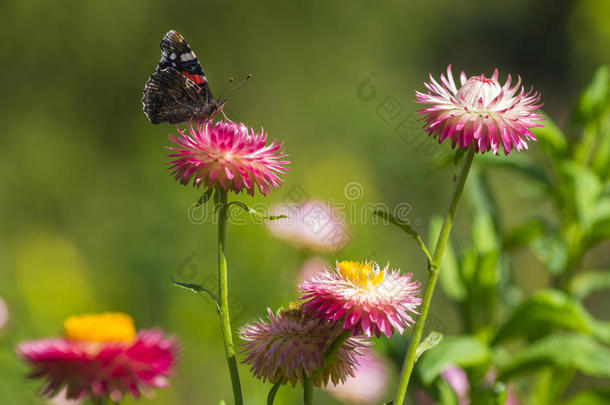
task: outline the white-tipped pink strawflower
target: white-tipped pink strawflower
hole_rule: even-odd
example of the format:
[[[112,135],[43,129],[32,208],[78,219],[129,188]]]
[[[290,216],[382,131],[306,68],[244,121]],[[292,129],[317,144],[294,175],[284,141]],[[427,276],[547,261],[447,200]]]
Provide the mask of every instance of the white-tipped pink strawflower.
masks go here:
[[[300,283],[299,288],[302,292],[303,309],[319,318],[331,321],[341,321],[345,330],[352,330],[352,335],[363,334],[368,337],[374,335],[378,337],[383,333],[389,338],[396,329],[400,334],[414,321],[408,312],[414,313],[421,300],[418,296],[421,283],[412,280],[412,274],[401,274],[399,269],[390,270],[389,265],[382,269],[374,262],[343,261],[337,263],[335,271],[326,271],[314,276],[311,280]]]
[[[423,85],[429,90],[428,94],[416,91],[416,102],[431,105],[417,112],[425,115],[426,125],[425,130],[440,142],[451,138],[452,147],[467,148],[472,144],[476,151],[481,153],[491,150],[497,155],[501,145],[505,154],[509,154],[513,148],[518,151],[528,148],[528,141],[536,139],[529,129],[543,126],[537,122],[543,120],[542,115],[534,111],[541,107],[539,92],[524,91],[519,77],[516,84],[511,87],[511,76],[509,75],[504,85],[499,84],[497,68],[490,79],[483,75],[467,77],[463,71],[460,76],[460,88],[457,87],[449,65],[446,78],[443,73],[439,84],[430,74],[430,82]]]
[[[243,345],[246,357],[243,363],[249,364],[253,374],[264,382],[290,384],[294,385],[298,382],[302,382],[305,376],[311,377],[324,366],[326,351],[342,332],[341,324],[334,322],[328,322],[306,315],[298,305],[293,305],[287,310],[281,309],[275,314],[268,308],[268,321],[261,320],[241,327],[238,334],[245,341]],[[360,338],[350,337],[342,344],[332,362],[325,367],[314,379],[314,385],[318,387],[324,386],[331,382],[335,384],[345,381],[347,377],[354,376],[354,370],[358,364],[357,359],[362,355],[361,348],[369,346],[368,342]]]
[[[269,194],[273,188],[278,188],[283,180],[278,176],[286,171],[285,165],[289,163],[285,158],[281,143],[272,142],[267,145],[267,135],[263,130],[256,132],[242,124],[223,121],[216,122],[206,121],[207,122],[193,124],[188,128],[188,132],[178,129],[178,136],[170,136],[170,140],[176,145],[167,148],[175,152],[169,156],[175,158],[170,164],[174,176],[182,184],[192,183],[197,187],[204,185],[210,188],[218,186],[226,190],[238,193],[245,189],[248,194],[253,195],[256,187],[264,195]]]
[[[327,388],[328,391],[342,402],[353,404],[363,404],[377,405],[383,402],[383,398],[386,393],[390,376],[389,368],[385,361],[376,353],[371,348],[366,348],[362,357],[358,359],[359,365],[356,369],[354,377],[349,377],[345,382]]]

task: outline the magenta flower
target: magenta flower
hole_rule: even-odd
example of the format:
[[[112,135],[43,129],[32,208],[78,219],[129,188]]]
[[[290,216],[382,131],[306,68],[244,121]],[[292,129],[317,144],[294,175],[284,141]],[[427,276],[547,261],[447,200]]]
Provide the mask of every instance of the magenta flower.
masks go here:
[[[352,330],[353,335],[362,334],[370,338],[374,333],[378,338],[382,333],[390,338],[395,328],[400,334],[414,321],[408,313],[416,313],[415,308],[422,302],[418,296],[420,283],[412,280],[412,274],[401,275],[400,270],[389,270],[389,265],[382,269],[374,262],[343,261],[336,264],[336,271],[326,271],[315,276],[311,280],[300,283],[299,288],[304,294],[301,299],[305,301],[303,305],[304,310],[320,318],[330,321],[342,321],[344,330]]]
[[[263,320],[241,327],[238,333],[244,341],[244,351],[247,356],[243,362],[250,365],[253,374],[264,382],[277,383],[290,383],[294,386],[298,382],[302,382],[305,376],[312,377],[316,371],[323,367],[325,360],[325,352],[342,332],[341,324],[323,321],[310,317],[298,306],[291,305],[289,310],[280,310],[275,314],[268,308],[268,322]],[[328,365],[315,377],[314,385],[318,387],[324,386],[331,382],[335,384],[345,381],[347,377],[354,376],[354,368],[358,365],[357,358],[362,355],[361,349],[370,345],[364,339],[351,337],[343,343],[333,361]]]
[[[89,398],[102,399],[108,398],[116,402],[120,401],[127,392],[137,399],[141,392],[147,394],[154,388],[163,388],[169,385],[168,379],[175,364],[178,348],[175,339],[166,337],[160,330],[144,330],[136,333],[132,319],[126,315],[118,313],[106,313],[99,315],[87,315],[72,317],[65,322],[64,338],[53,338],[22,342],[16,348],[17,355],[32,368],[29,378],[45,378],[47,381],[41,393],[50,398],[60,393],[65,386],[65,398],[84,400]]]
[[[267,134],[262,130],[257,133],[243,125],[224,121],[216,122],[208,121],[189,126],[190,135],[179,129],[176,137],[170,135],[170,140],[176,145],[167,148],[176,152],[168,156],[177,158],[170,162],[172,173],[181,184],[185,185],[192,181],[194,186],[199,187],[203,184],[208,188],[219,187],[239,193],[244,189],[252,196],[256,186],[263,195],[269,194],[272,188],[278,188],[282,179],[277,175],[286,172],[285,165],[290,162],[281,159],[286,157],[282,150],[282,144],[274,142],[267,144]]]
[[[354,404],[366,404],[377,405],[383,402],[383,399],[387,389],[390,377],[390,373],[389,368],[385,361],[379,355],[369,348],[365,348],[363,356],[358,358],[359,366],[357,366],[354,377],[348,377],[346,381],[335,386],[327,387],[326,390],[328,391],[342,402]]]
[[[501,144],[506,155],[510,153],[512,148],[520,151],[528,148],[527,141],[536,139],[529,129],[533,127],[543,127],[535,121],[543,121],[542,115],[533,111],[541,107],[539,93],[525,92],[521,84],[521,77],[512,88],[510,74],[502,87],[498,81],[498,72],[497,68],[489,80],[483,75],[467,78],[463,71],[460,76],[461,88],[457,88],[449,65],[446,77],[441,73],[441,85],[430,74],[430,83],[423,83],[430,92],[426,94],[416,91],[416,102],[432,105],[417,112],[425,114],[426,131],[441,142],[450,137],[453,147],[467,149],[472,143],[476,151],[482,153],[491,150],[497,155]]]

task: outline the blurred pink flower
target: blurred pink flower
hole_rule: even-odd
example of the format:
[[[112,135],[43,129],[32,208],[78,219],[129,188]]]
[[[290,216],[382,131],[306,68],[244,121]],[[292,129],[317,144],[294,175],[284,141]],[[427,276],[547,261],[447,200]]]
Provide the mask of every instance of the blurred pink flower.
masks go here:
[[[463,71],[460,77],[461,88],[457,88],[449,65],[446,77],[441,73],[441,85],[430,74],[430,83],[424,83],[429,93],[416,92],[417,103],[432,104],[418,112],[426,115],[426,132],[438,139],[439,143],[449,138],[452,143],[452,147],[467,148],[472,144],[477,152],[485,152],[491,149],[497,155],[501,144],[505,154],[509,154],[513,147],[518,151],[526,149],[528,140],[536,140],[529,128],[543,126],[535,121],[543,121],[542,115],[533,111],[539,108],[540,95],[536,92],[532,94],[532,90],[525,92],[522,86],[520,90],[521,78],[512,88],[510,74],[502,87],[498,80],[497,68],[490,79],[482,75],[468,78]]]
[[[459,405],[468,405],[470,402],[470,385],[466,373],[463,369],[452,364],[448,364],[443,369],[441,373],[442,378],[446,380],[456,394]]]
[[[192,181],[194,186],[199,187],[203,184],[208,188],[219,187],[238,193],[245,189],[249,195],[254,195],[255,186],[264,195],[270,194],[272,188],[278,188],[282,179],[277,175],[286,172],[285,165],[289,163],[285,158],[281,143],[272,142],[266,145],[267,135],[262,129],[257,133],[243,125],[224,121],[216,122],[208,121],[189,126],[190,135],[178,128],[178,136],[170,136],[170,140],[176,145],[167,148],[175,152],[168,156],[177,158],[170,163],[173,175],[184,185]]]
[[[302,265],[299,271],[298,278],[299,282],[306,281],[312,279],[316,275],[320,273],[324,272],[331,267],[330,263],[327,259],[315,256],[306,260]]]
[[[106,313],[98,315],[87,315],[71,317],[64,323],[64,338],[53,338],[22,342],[16,348],[17,355],[32,368],[29,378],[44,378],[48,380],[43,389],[43,396],[54,397],[66,386],[66,399],[109,398],[116,402],[120,401],[127,392],[137,399],[142,391],[146,394],[154,388],[163,388],[169,385],[168,377],[172,374],[178,349],[176,341],[155,330],[144,330],[136,333],[132,319],[126,315],[118,313]]]
[[[4,300],[0,297],[0,330],[4,328],[4,326],[8,323],[9,317],[9,315],[8,306]]]
[[[332,394],[341,401],[356,404],[367,404],[376,405],[383,402],[383,398],[387,390],[389,375],[389,367],[381,357],[371,349],[366,348],[362,357],[358,358],[359,366],[356,368],[354,377],[348,377],[346,381],[335,386],[325,388]]]
[[[299,248],[306,248],[319,253],[331,253],[340,250],[349,242],[350,238],[342,219],[337,216],[332,207],[320,200],[310,199],[298,206],[291,204],[281,204],[274,206],[271,210],[271,215],[283,215],[287,217],[266,223],[273,236],[287,240]]]
[[[340,324],[309,317],[298,305],[291,305],[291,309],[285,310],[281,309],[275,314],[268,308],[268,322],[263,320],[242,326],[237,334],[244,340],[243,346],[246,357],[243,363],[250,365],[252,373],[264,382],[277,383],[290,383],[294,386],[297,382],[301,382],[305,376],[310,377],[324,365],[324,353],[341,333],[342,329]],[[314,382],[315,386],[321,387],[331,382],[335,384],[345,381],[347,377],[353,376],[362,348],[370,345],[365,340],[351,337],[344,342],[334,360],[319,373]]]
[[[342,321],[345,330],[352,330],[353,335],[362,334],[368,337],[375,335],[379,337],[382,333],[390,338],[395,328],[400,334],[414,321],[408,312],[416,313],[415,308],[421,303],[421,299],[417,297],[421,283],[412,280],[412,274],[401,275],[400,270],[389,270],[389,264],[382,270],[376,262],[341,261],[337,263],[335,271],[326,271],[314,276],[311,280],[300,283],[299,288],[303,293],[303,310],[328,321]]]

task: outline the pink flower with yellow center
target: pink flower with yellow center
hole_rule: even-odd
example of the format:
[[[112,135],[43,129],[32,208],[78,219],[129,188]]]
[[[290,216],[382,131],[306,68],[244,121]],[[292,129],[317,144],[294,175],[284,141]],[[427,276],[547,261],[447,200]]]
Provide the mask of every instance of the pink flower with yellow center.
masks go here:
[[[267,135],[263,130],[256,132],[242,124],[223,121],[215,123],[208,121],[189,126],[189,134],[179,128],[177,137],[170,135],[170,140],[176,145],[167,148],[175,152],[169,156],[177,159],[170,162],[172,173],[181,184],[185,185],[191,182],[197,187],[204,185],[209,188],[219,187],[238,193],[245,189],[248,194],[253,195],[256,187],[264,195],[269,194],[273,188],[278,188],[283,179],[278,176],[286,171],[285,165],[290,162],[282,159],[287,156],[282,151],[282,144],[274,142],[267,144]]]
[[[137,399],[141,392],[147,394],[154,388],[163,388],[169,385],[168,379],[175,364],[178,347],[175,339],[167,337],[159,330],[144,330],[136,333],[132,318],[122,313],[104,313],[97,315],[86,315],[69,317],[64,324],[64,337],[21,342],[16,349],[18,356],[31,367],[30,378],[43,378],[47,380],[42,392],[46,397],[53,397],[65,389],[65,399],[110,399],[116,402],[120,401],[127,392]]]
[[[314,276],[311,280],[300,283],[299,287],[303,294],[302,298],[304,310],[320,318],[330,321],[342,321],[344,330],[352,330],[352,335],[363,334],[368,337],[375,335],[379,337],[382,333],[390,338],[395,328],[400,334],[414,321],[408,312],[416,313],[415,309],[421,303],[421,299],[417,297],[421,283],[412,280],[412,273],[404,275],[398,270],[389,270],[389,265],[382,269],[374,262],[343,261],[337,263],[335,271],[326,271]]]
[[[521,85],[521,77],[512,88],[510,74],[505,84],[500,86],[497,68],[490,79],[482,75],[468,78],[463,71],[460,77],[460,88],[456,86],[449,64],[446,77],[441,73],[441,85],[430,74],[430,82],[423,85],[429,90],[428,94],[416,91],[416,102],[432,105],[417,112],[425,115],[426,131],[440,142],[451,138],[452,147],[467,148],[472,144],[477,152],[485,152],[491,150],[497,155],[501,145],[506,155],[514,148],[518,151],[528,148],[527,141],[536,139],[529,129],[543,126],[536,121],[543,121],[542,115],[534,111],[541,107],[539,93],[525,90]]]
[[[243,345],[246,357],[243,363],[250,365],[252,373],[264,382],[290,384],[295,385],[306,377],[310,378],[315,375],[314,385],[318,387],[324,386],[331,382],[335,384],[345,381],[347,377],[354,376],[354,368],[358,365],[357,358],[362,355],[361,348],[368,347],[369,343],[359,338],[351,337],[344,341],[333,360],[316,375],[314,374],[325,365],[325,352],[342,332],[341,324],[328,322],[309,316],[302,311],[299,304],[292,304],[289,310],[281,309],[275,314],[268,308],[268,322],[263,320],[241,327],[238,334],[245,341]]]

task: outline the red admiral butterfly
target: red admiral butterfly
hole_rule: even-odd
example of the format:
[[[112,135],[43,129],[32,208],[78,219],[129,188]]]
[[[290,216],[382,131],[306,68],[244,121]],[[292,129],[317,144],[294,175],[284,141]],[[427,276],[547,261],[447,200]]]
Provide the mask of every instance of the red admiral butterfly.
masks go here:
[[[191,49],[185,39],[177,31],[171,30],[163,37],[160,46],[163,54],[154,72],[144,86],[142,102],[144,112],[151,123],[156,124],[164,122],[176,124],[191,120],[200,120],[212,119],[221,112],[227,100],[217,100],[213,98],[202,68],[195,54]]]

